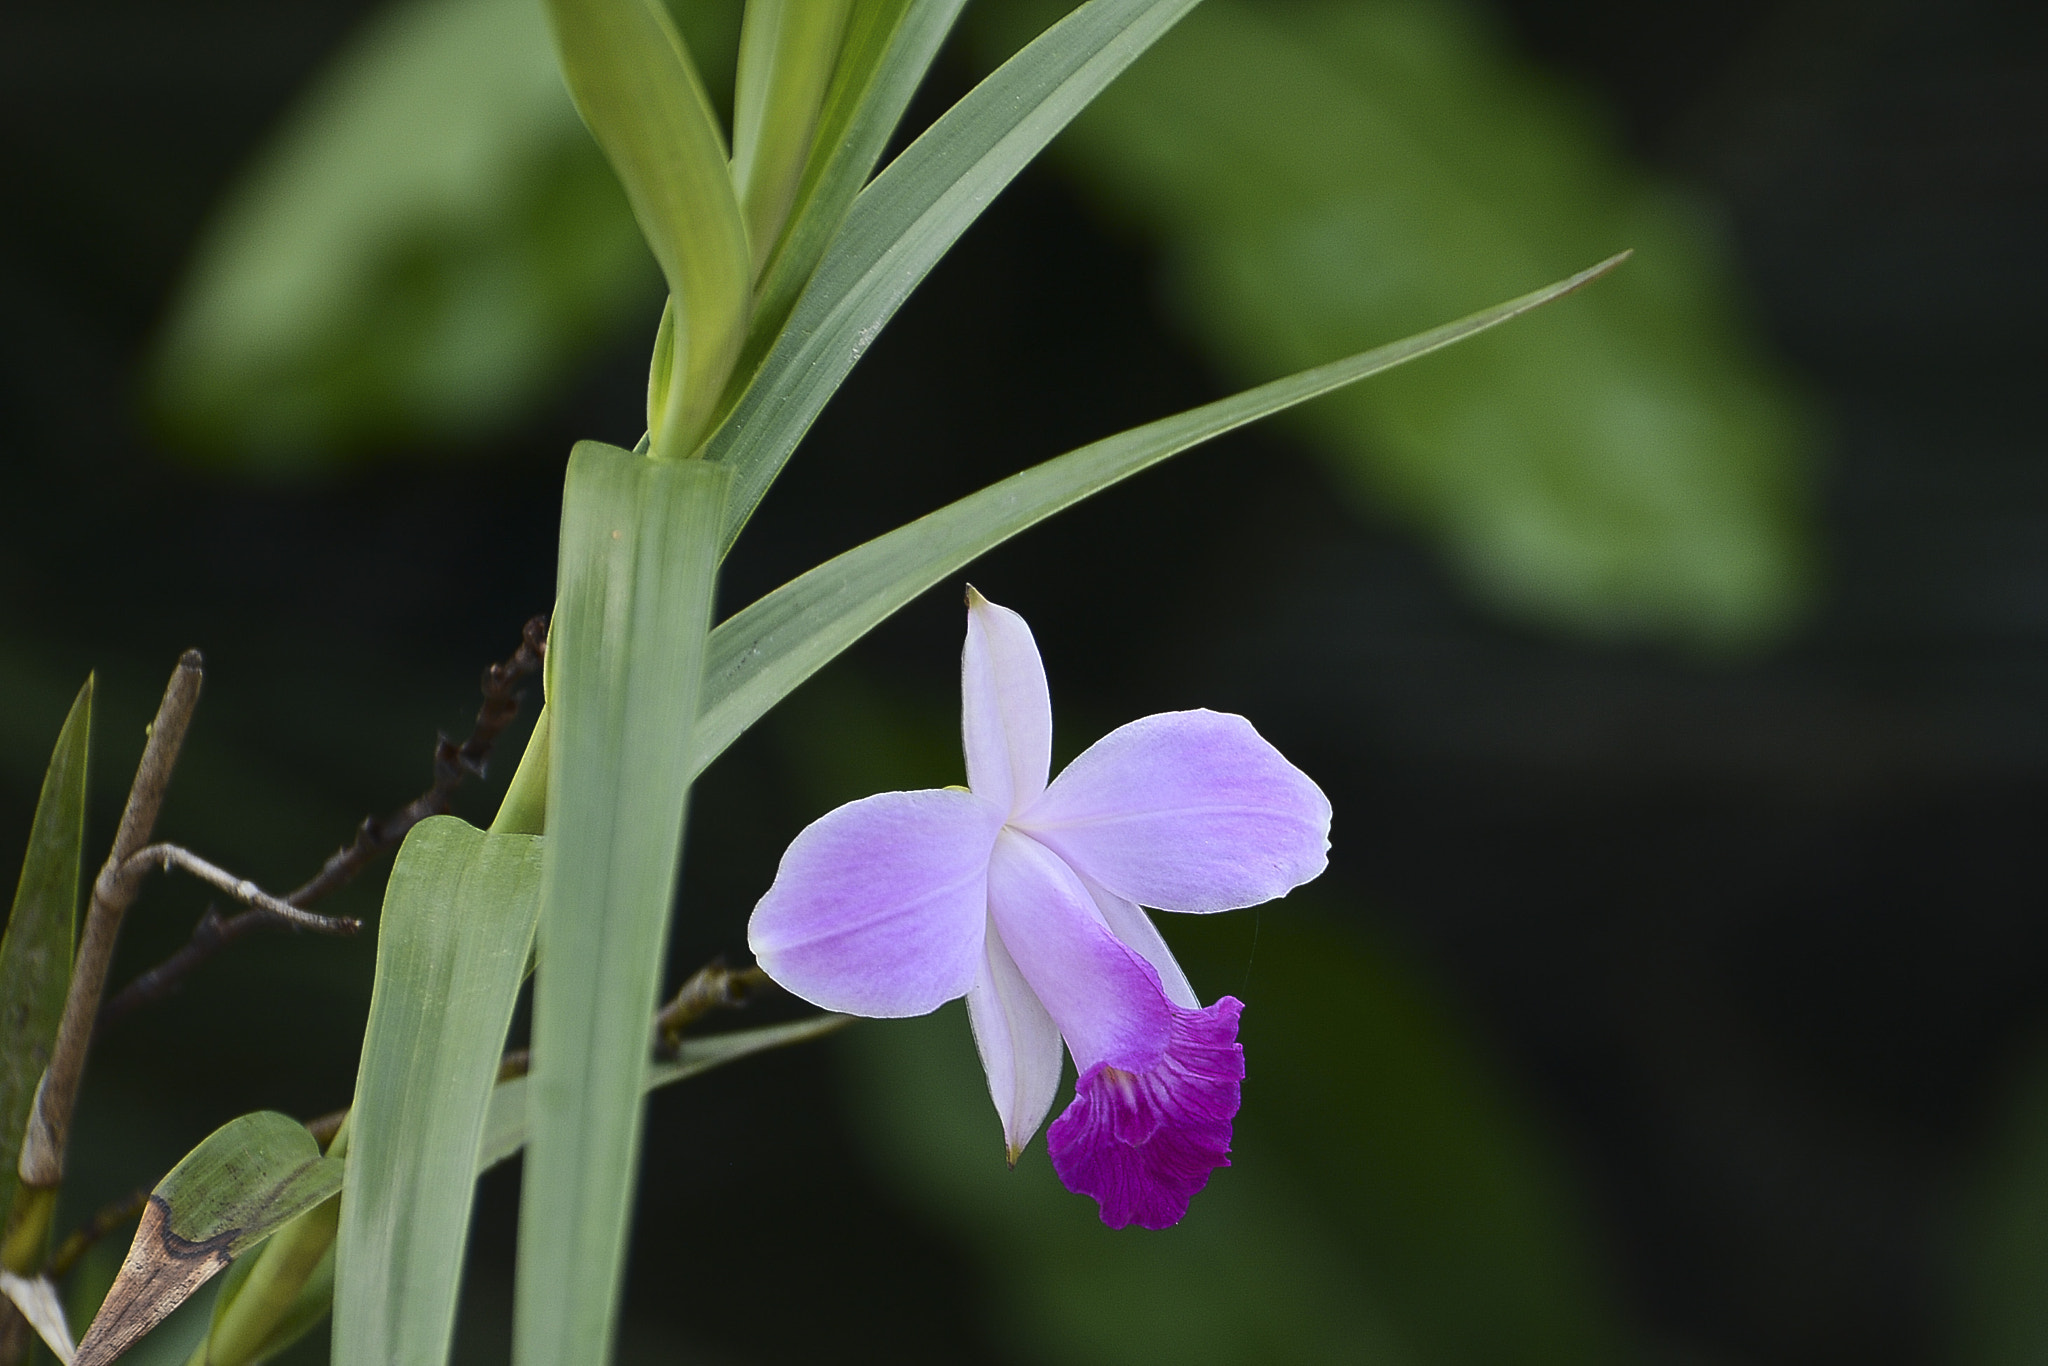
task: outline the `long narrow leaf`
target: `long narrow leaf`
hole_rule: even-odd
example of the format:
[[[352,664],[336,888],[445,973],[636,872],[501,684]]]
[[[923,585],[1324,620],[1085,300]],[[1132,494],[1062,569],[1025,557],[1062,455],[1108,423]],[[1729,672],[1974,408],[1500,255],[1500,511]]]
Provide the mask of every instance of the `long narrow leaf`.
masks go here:
[[[699,771],[797,685],[918,594],[993,547],[1037,522],[1151,465],[1245,424],[1459,342],[1572,292],[1611,270],[1626,257],[1624,253],[1543,289],[1398,342],[1318,367],[1098,441],[1011,477],[856,548],[783,585],[719,625],[712,634],[703,705],[692,745],[691,773]]]
[[[325,1256],[320,1255],[319,1229],[307,1228],[307,1236],[292,1248],[294,1226],[288,1225],[263,1246],[231,1265],[215,1301],[209,1336],[187,1366],[244,1366],[273,1358],[301,1338],[329,1314],[334,1286],[334,1219],[327,1218]],[[758,1053],[816,1039],[852,1023],[851,1016],[827,1015],[804,1020],[686,1040],[673,1058],[649,1064],[644,1074],[643,1088],[650,1092]],[[526,1144],[528,1078],[519,1076],[497,1084],[491,1091],[481,1146],[474,1163],[477,1175],[517,1153]],[[247,1312],[244,1295],[259,1295],[278,1286],[297,1287],[288,1300],[270,1304],[260,1318]],[[300,1263],[284,1275],[271,1274],[281,1251]],[[301,1217],[300,1224],[310,1225],[329,1208],[322,1206]],[[339,1154],[345,1141],[338,1138],[333,1154]],[[521,884],[538,881],[526,873]],[[388,912],[383,933],[391,933]],[[392,1360],[420,1360],[412,1355]]]
[[[278,1230],[269,1241],[231,1265],[214,1300],[206,1339],[197,1348],[185,1366],[246,1366],[271,1359],[327,1318],[332,1305],[340,1197],[333,1197]]]
[[[746,231],[733,190],[718,122],[684,44],[661,0],[547,0],[565,77],[579,109],[624,185],[633,210],[670,287],[672,308],[680,309],[665,407],[653,432],[656,451],[678,457],[689,454],[719,398],[744,339],[751,280]]]
[[[866,0],[854,8],[811,144],[811,150],[787,225],[757,288],[748,350],[740,370],[749,373],[773,342],[886,147],[914,93],[965,4],[965,0]]]
[[[1198,0],[1091,0],[1012,58],[954,106],[863,191],[750,387],[707,443],[706,454],[735,470],[723,542],[729,546],[826,402],[902,302],[1001,189],[1099,92]]]
[[[18,1182],[16,1167],[21,1141],[41,1075],[48,1063],[70,981],[84,828],[94,680],[88,676],[62,725],[43,783],[12,908],[0,946],[0,1224],[4,1222]]]
[[[691,727],[697,714],[728,474],[702,460],[656,461],[587,441],[572,453],[565,491],[556,606],[548,654],[549,759],[547,815],[534,1012],[530,1150],[523,1179],[514,1358],[525,1366],[560,1366],[608,1360],[624,1256],[642,1113],[642,1078],[663,961],[688,791]]]
[[[753,270],[758,276],[771,254],[799,189],[819,117],[844,39],[851,0],[752,0],[745,9],[735,87],[732,177],[748,233]]]
[[[452,1335],[481,1137],[506,1033],[525,973],[539,908],[541,837],[485,833],[452,816],[436,816],[411,830],[389,878],[380,925],[376,976],[350,1120],[349,1177],[342,1202],[336,1266],[334,1360],[338,1364],[440,1363],[446,1356]]]
[[[151,1194],[127,1258],[77,1353],[77,1366],[105,1366],[235,1258],[264,1241],[285,1224],[325,1202],[341,1189],[345,1163],[324,1155],[304,1126],[280,1113],[265,1111],[239,1117],[215,1131],[168,1173]]]

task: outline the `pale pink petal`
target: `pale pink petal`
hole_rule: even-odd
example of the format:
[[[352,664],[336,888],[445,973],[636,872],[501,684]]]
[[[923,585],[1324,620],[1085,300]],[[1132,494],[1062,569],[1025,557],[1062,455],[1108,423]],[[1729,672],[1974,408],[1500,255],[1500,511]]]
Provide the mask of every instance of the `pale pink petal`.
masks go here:
[[[1166,1047],[1170,1006],[1160,988],[1156,971],[1107,929],[1080,879],[1047,848],[1006,828],[997,838],[989,864],[988,903],[993,922],[1023,977],[1056,1024],[1082,1071],[1102,1061],[1133,1071],[1151,1068]]]
[[[1104,1224],[1120,1229],[1133,1223],[1154,1230],[1178,1223],[1215,1168],[1229,1165],[1228,1154],[1245,1071],[1242,1047],[1236,1041],[1241,1002],[1227,996],[1204,1010],[1173,1008],[1168,1046],[1158,1065],[1133,1073],[1100,1064],[1083,1072],[1074,1100],[1048,1130],[1048,1151],[1057,1174],[1070,1190],[1097,1199]]]
[[[764,971],[793,994],[825,1008],[873,1018],[921,1015],[966,992],[979,974],[987,912],[987,862],[1003,813],[970,792],[949,789],[879,794],[838,808],[805,828],[784,853],[775,881],[756,907],[749,925],[749,944]]]
[[[1085,877],[1081,880],[1087,887],[1106,924],[1118,938],[1141,955],[1158,973],[1164,993],[1174,1004],[1188,1008],[1199,1008],[1200,1002],[1183,970],[1174,957],[1160,932],[1142,907],[1091,883]]]
[[[1051,717],[1049,693],[1042,662],[1028,625],[1018,613],[989,602],[971,587],[966,591],[969,610],[962,671],[963,738],[969,787],[1012,814],[1045,790],[1051,752]]]
[[[1049,1112],[1059,1083],[1063,1055],[1059,1030],[1026,982],[992,923],[984,935],[984,959],[979,977],[967,994],[969,1018],[997,1112],[1003,1125],[1008,1161],[1014,1164]]]
[[[1077,871],[1123,899],[1168,911],[1209,912],[1246,907],[1273,899],[1319,875],[1326,867],[1331,806],[1319,788],[1237,715],[1198,710],[1148,716],[1111,732],[1079,757],[1011,823],[1056,852]]]

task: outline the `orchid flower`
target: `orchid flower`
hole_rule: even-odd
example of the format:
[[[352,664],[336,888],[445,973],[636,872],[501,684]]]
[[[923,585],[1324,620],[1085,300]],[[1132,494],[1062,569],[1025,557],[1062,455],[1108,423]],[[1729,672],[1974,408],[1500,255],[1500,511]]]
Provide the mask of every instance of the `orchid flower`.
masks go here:
[[[828,1009],[876,1018],[920,1016],[963,994],[1012,1165],[1050,1111],[1060,1079],[1062,1040],[1079,1073],[1074,1099],[1046,1133],[1051,1163],[1068,1189],[1097,1199],[1106,1225],[1163,1228],[1178,1222],[1215,1167],[1226,1166],[1245,1068],[1237,1033],[1242,1003],[1229,995],[1204,1008],[1143,907],[1201,913],[1248,907],[1280,896],[1324,871],[1331,809],[1322,791],[1238,716],[1197,710],[1150,715],[1103,736],[1050,783],[1051,710],[1044,668],[1026,621],[969,589],[962,689],[967,787],[879,794],[836,808],[797,835],[751,919],[748,940],[763,970],[794,994]]]

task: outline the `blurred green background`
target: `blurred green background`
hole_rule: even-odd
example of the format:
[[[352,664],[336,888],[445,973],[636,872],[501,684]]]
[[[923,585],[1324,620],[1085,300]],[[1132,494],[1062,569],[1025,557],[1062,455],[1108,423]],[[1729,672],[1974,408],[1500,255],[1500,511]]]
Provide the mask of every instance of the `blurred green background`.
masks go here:
[[[1242,711],[1331,791],[1338,814],[1331,874],[1283,905],[1165,927],[1202,993],[1244,997],[1250,1073],[1234,1165],[1167,1234],[1109,1234],[1033,1153],[1010,1173],[957,1009],[712,1075],[655,1101],[624,1346],[627,1360],[2011,1363],[2048,1359],[2048,1063],[2048,481],[2037,424],[2048,37],[2036,7],[1987,3],[1463,4],[1432,0],[1208,0],[1055,145],[934,273],[829,409],[728,564],[727,606],[954,496],[1108,431],[1449,318],[1634,246],[1623,273],[1541,316],[1155,470],[989,557],[974,581],[1034,622],[1057,694],[1063,756],[1130,716],[1192,704]],[[634,440],[659,288],[621,201],[554,77],[537,11],[520,0],[69,5],[23,0],[0,13],[0,469],[0,867],[15,867],[47,748],[83,672],[102,676],[94,814],[104,836],[175,651],[206,649],[209,692],[163,830],[268,886],[299,881],[368,813],[424,787],[432,734],[467,730],[473,678],[549,600],[560,468],[573,438]],[[346,1099],[373,947],[280,936],[242,945],[95,1055],[70,1216],[150,1181],[216,1123],[262,1105],[311,1116]],[[956,782],[957,585],[934,591],[817,680],[712,770],[696,800],[673,970],[744,950],[743,920],[790,835],[831,804],[879,788]],[[504,1359],[516,1169],[486,1178],[459,1351]],[[974,5],[911,114],[914,132],[1061,6]],[[117,979],[180,943],[205,897],[166,881],[130,921]],[[728,99],[733,6],[676,0],[711,87]],[[120,1255],[108,1246],[71,1289],[88,1302]],[[374,915],[375,877],[335,907]]]

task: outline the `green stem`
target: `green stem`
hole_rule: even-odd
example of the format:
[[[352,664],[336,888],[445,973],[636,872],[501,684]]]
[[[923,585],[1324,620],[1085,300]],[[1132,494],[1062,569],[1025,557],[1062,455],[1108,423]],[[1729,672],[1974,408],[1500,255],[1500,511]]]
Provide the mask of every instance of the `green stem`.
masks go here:
[[[547,809],[548,759],[551,717],[544,702],[498,812],[489,829],[494,833],[527,834],[545,834]]]

